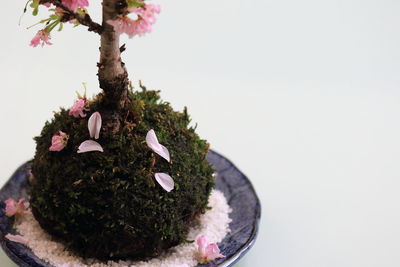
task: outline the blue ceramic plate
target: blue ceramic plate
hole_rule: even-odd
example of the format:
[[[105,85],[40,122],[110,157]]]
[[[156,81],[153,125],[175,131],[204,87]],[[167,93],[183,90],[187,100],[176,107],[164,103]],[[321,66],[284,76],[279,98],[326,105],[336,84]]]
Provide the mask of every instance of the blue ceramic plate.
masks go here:
[[[237,261],[251,248],[255,241],[258,230],[261,211],[261,207],[257,196],[250,182],[245,175],[238,170],[231,162],[222,156],[215,152],[211,151],[207,158],[214,168],[216,173],[216,189],[222,191],[227,199],[232,211],[230,215],[232,221],[230,225],[231,232],[226,236],[222,242],[218,244],[222,252],[226,257],[214,261],[204,266],[231,266]],[[16,234],[12,227],[13,219],[5,216],[4,207],[4,200],[9,198],[18,199],[22,197],[28,198],[27,190],[31,187],[28,180],[30,165],[25,164],[16,170],[16,171],[0,191],[0,239],[1,245],[6,254],[17,264],[24,267],[53,267],[35,256],[30,249],[21,244],[11,242],[3,237],[8,233]]]

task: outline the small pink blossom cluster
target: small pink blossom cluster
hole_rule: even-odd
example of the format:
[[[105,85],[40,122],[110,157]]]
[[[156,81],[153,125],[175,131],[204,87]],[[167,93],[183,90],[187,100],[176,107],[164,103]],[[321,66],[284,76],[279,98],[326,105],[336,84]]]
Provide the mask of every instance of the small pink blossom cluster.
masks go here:
[[[86,99],[84,98],[79,98],[70,109],[69,114],[76,118],[80,117],[79,116],[83,118],[84,117],[86,117],[86,114],[83,112],[85,111]]]
[[[43,48],[44,44],[51,45],[53,44],[50,41],[51,38],[49,32],[46,31],[46,29],[42,29],[44,30],[39,30],[32,40],[31,39],[30,46],[37,47],[40,43]]]
[[[226,257],[220,253],[220,250],[218,246],[214,243],[208,243],[208,241],[206,237],[202,235],[202,236],[198,237],[197,241],[198,249],[196,252],[197,259],[200,264],[204,264],[211,261],[216,259]]]
[[[137,15],[137,19],[133,20],[126,16],[124,16],[115,20],[108,20],[107,23],[113,26],[116,33],[120,34],[125,33],[131,38],[136,35],[141,36],[152,31],[152,26],[156,21],[155,14],[160,14],[160,9],[159,5],[149,4],[145,4],[141,7],[130,8],[129,11]]]
[[[6,216],[10,216],[9,217],[13,216],[17,216],[23,214],[29,207],[29,203],[25,201],[25,199],[24,198],[20,198],[18,202],[10,198],[4,201],[6,206],[5,208]]]
[[[62,0],[62,4],[72,11],[75,12],[80,8],[88,6],[89,4],[88,0]]]

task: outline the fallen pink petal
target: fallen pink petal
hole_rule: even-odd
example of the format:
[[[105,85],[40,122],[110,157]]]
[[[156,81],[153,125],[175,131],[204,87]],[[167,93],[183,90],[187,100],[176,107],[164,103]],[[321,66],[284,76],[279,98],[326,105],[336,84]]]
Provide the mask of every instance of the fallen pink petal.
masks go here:
[[[168,149],[164,146],[159,143],[156,135],[154,130],[152,129],[147,133],[146,138],[146,142],[149,147],[150,148],[156,153],[165,159],[169,162],[170,162],[170,155]]]
[[[99,112],[94,112],[89,119],[88,123],[88,127],[91,139],[92,138],[98,139],[102,124],[102,120],[101,116]]]
[[[102,146],[98,143],[92,140],[87,140],[83,142],[82,142],[78,148],[77,154],[78,153],[82,153],[94,151],[104,152]]]
[[[65,133],[61,131],[59,131],[59,134],[52,137],[52,143],[50,147],[49,148],[50,151],[61,151],[66,145],[68,141],[69,136]]]
[[[9,234],[5,235],[5,237],[6,238],[11,241],[14,242],[20,243],[25,245],[29,242],[22,236],[20,235],[16,235]]]
[[[174,188],[174,181],[172,178],[172,177],[165,173],[155,173],[155,177],[156,181],[160,184],[161,187],[168,192],[172,191]]]
[[[86,100],[82,98],[81,98],[77,100],[71,108],[69,112],[69,116],[70,115],[76,118],[81,117],[86,117],[86,115],[84,112],[85,110]]]
[[[196,252],[197,257],[200,264],[204,264],[208,262],[212,261],[218,258],[221,258],[226,257],[220,253],[220,250],[218,246],[214,243],[212,243],[208,244],[207,238],[203,235],[199,237],[198,236],[197,242],[198,248]]]

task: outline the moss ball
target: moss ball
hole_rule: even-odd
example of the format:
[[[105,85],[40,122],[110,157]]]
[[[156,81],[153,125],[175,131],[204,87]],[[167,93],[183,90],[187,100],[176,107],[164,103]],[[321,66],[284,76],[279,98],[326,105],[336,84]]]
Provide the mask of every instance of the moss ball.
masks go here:
[[[141,91],[130,92],[127,102],[128,108],[118,114],[118,127],[115,127],[116,115],[112,116],[103,95],[99,94],[93,101],[87,101],[86,117],[75,118],[64,109],[54,115],[53,119],[45,124],[40,136],[35,138],[37,145],[32,170],[34,176],[30,200],[33,213],[43,229],[62,242],[71,250],[85,258],[92,257],[103,260],[128,258],[133,259],[141,259],[158,255],[164,250],[185,241],[190,225],[195,221],[196,217],[207,209],[207,201],[213,185],[212,169],[205,158],[208,151],[208,144],[197,135],[194,128],[189,126],[190,120],[187,112],[175,112],[168,103],[161,101],[157,91],[147,91],[143,86]],[[104,152],[95,151],[77,154],[78,146],[85,140],[91,140],[88,129],[88,119],[95,111],[102,115],[103,123],[99,139],[95,140],[102,146]],[[145,142],[147,131],[154,129],[160,143],[168,148],[172,162],[168,162],[150,149]],[[154,173],[168,173],[173,179],[176,187],[170,192],[165,191],[154,178]],[[57,135],[61,131],[68,135],[66,146],[60,151],[50,151],[52,136]]]

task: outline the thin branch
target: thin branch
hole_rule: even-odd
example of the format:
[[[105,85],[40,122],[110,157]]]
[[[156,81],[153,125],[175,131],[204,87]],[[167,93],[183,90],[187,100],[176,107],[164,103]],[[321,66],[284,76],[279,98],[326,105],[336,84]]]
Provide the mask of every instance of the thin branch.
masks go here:
[[[82,15],[74,12],[62,4],[61,0],[44,0],[40,2],[43,3],[50,3],[57,7],[62,9],[66,14],[66,15],[71,17],[77,20],[80,24],[88,27],[88,31],[91,31],[100,34],[100,36],[103,31],[103,26],[93,21],[89,15],[90,14],[86,14]]]

